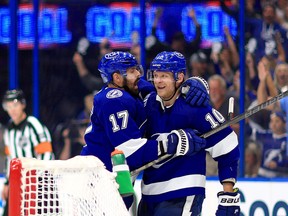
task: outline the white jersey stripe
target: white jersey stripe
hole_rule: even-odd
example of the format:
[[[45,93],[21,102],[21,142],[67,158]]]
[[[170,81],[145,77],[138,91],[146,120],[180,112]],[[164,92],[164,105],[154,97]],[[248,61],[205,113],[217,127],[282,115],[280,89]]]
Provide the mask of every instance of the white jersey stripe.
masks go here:
[[[218,157],[222,155],[224,155],[230,152],[235,148],[238,146],[238,142],[235,142],[237,139],[238,141],[236,133],[233,130],[231,133],[215,145],[213,147],[206,149],[211,155],[214,158]]]
[[[144,185],[143,180],[141,184],[142,192],[144,195],[156,195],[176,190],[195,187],[203,187],[204,189],[205,185],[206,178],[204,175],[196,174],[195,175],[191,174],[193,175],[188,175],[175,178],[165,181],[154,183],[148,185]]]
[[[195,196],[196,195],[191,195],[193,196],[187,196],[186,201],[183,208],[182,216],[190,216],[192,212],[191,211],[191,207],[193,203]]]
[[[126,158],[133,154],[135,152],[143,146],[147,141],[147,139],[140,138],[138,139],[131,139],[123,143],[122,144],[117,146],[116,148],[123,151],[125,155]]]

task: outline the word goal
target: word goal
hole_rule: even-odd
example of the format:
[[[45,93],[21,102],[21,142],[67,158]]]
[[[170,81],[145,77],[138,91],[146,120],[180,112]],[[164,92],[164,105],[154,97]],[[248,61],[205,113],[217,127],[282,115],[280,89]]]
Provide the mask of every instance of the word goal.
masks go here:
[[[104,164],[97,158],[93,156],[77,156],[67,160],[54,160],[48,161],[38,160],[34,158],[21,158],[13,159],[10,164],[9,193],[9,216],[45,215],[52,216],[71,216],[130,216],[118,191],[118,185],[115,180],[115,174],[106,170]]]

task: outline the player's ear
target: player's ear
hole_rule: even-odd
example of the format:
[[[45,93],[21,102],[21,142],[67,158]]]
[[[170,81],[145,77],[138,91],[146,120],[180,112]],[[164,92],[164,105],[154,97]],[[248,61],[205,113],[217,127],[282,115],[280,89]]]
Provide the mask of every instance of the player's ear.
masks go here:
[[[113,72],[112,78],[115,83],[118,83],[120,81],[121,77],[120,73],[115,72],[114,74]]]
[[[184,73],[178,73],[178,78],[177,82],[182,83],[184,82],[185,77]]]

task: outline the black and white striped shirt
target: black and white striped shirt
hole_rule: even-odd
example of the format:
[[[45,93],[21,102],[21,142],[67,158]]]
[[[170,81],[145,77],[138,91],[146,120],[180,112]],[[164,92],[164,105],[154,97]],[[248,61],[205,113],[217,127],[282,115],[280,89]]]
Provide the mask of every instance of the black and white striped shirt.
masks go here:
[[[4,137],[5,151],[7,158],[6,162],[7,162],[6,166],[7,170],[6,169],[7,176],[8,174],[10,161],[14,158],[26,157],[31,158],[35,158],[43,160],[50,160],[54,159],[54,155],[52,149],[51,136],[46,126],[40,123],[38,119],[32,116],[29,116],[18,125],[15,125],[12,121],[4,131]]]

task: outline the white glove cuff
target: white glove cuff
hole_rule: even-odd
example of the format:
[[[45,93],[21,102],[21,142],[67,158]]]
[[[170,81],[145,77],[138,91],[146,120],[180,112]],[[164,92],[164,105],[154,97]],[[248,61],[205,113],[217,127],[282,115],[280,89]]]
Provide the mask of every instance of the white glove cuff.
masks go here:
[[[175,130],[171,131],[171,133],[175,133],[178,137],[178,142],[177,146],[176,153],[177,156],[181,155],[185,155],[188,152],[189,148],[188,138],[186,133],[181,129],[179,130]]]
[[[209,86],[206,80],[201,77],[197,76],[193,76],[192,78],[191,76],[191,79],[195,79],[200,81],[206,89],[208,94],[209,94]]]
[[[240,195],[239,192],[236,196],[226,195],[221,195],[218,197],[218,201],[219,205],[224,206],[239,206],[240,204]]]
[[[162,140],[158,142],[158,156],[161,156],[167,153],[167,140]]]

